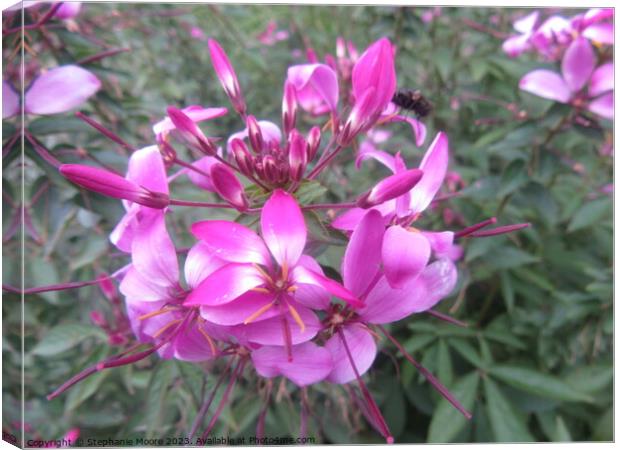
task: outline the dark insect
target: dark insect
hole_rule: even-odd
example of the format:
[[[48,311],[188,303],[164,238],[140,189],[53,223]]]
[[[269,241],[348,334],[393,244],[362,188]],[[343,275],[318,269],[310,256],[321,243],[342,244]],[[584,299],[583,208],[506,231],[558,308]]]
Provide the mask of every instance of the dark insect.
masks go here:
[[[432,110],[432,105],[422,94],[420,90],[400,89],[393,95],[392,102],[401,108],[412,111],[419,117],[426,117]]]

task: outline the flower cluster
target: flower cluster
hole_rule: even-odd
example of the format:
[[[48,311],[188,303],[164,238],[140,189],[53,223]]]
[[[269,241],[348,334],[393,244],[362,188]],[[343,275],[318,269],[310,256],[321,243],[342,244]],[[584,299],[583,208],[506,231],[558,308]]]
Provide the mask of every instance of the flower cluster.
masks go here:
[[[613,92],[614,88],[613,63],[607,46],[613,46],[613,9],[591,9],[568,20],[559,16],[551,16],[540,26],[536,27],[539,15],[538,10],[515,22],[515,28],[523,34],[505,40],[503,47],[507,54],[513,57],[533,48],[548,60],[560,61],[561,73],[546,69],[536,69],[524,75],[519,82],[519,88],[535,95],[570,105],[578,115],[585,110],[607,119],[613,119]]]
[[[231,377],[219,407],[204,434],[209,433],[234,384],[249,363],[261,378],[284,377],[301,387],[325,381],[342,385],[356,380],[364,399],[360,403],[368,421],[391,443],[390,431],[362,378],[375,361],[380,333],[395,345],[458,410],[470,416],[440,382],[414,360],[383,326],[422,311],[458,324],[455,320],[431,309],[454,290],[458,277],[456,263],[462,253],[455,240],[466,236],[483,237],[518,230],[527,223],[481,230],[495,222],[495,217],[457,232],[423,230],[417,225],[431,205],[443,199],[438,194],[448,172],[449,142],[445,132],[437,133],[417,168],[408,168],[402,155],[385,152],[370,144],[390,138],[379,126],[398,121],[411,124],[418,147],[425,141],[426,129],[420,121],[400,114],[392,101],[397,85],[393,44],[383,37],[359,55],[351,43],[338,42],[338,60],[329,65],[316,62],[289,67],[283,89],[281,126],[251,116],[231,61],[217,41],[207,40],[214,70],[244,128],[218,145],[222,138],[205,134],[198,124],[229,114],[226,107],[168,107],[167,117],[153,126],[154,144],[132,152],[125,176],[99,167],[63,163],[59,173],[81,187],[122,200],[126,212],[109,236],[112,243],[131,260],[112,275],[69,287],[99,284],[114,306],[115,324],[110,324],[99,312],[92,315],[93,322],[108,332],[111,344],[125,347],[122,353],[104,360],[74,376],[50,395],[52,399],[89,375],[105,369],[132,363],[155,353],[161,357],[196,362],[224,358],[229,360],[223,375]],[[348,203],[301,204],[298,193],[311,183],[346,149],[355,148],[362,139],[356,158],[357,167],[366,159],[376,159],[392,173]],[[341,281],[328,277],[307,244],[308,240],[307,211],[329,211],[325,220],[348,240],[341,266]],[[184,207],[234,209],[258,225],[256,230],[240,221],[202,220],[190,226],[195,243],[188,249],[176,248],[165,219],[173,208]],[[220,197],[221,201],[210,203],[175,199],[170,186],[185,176],[198,187]],[[300,111],[327,119],[325,126],[301,130]],[[118,281],[128,317],[122,317],[113,281]],[[182,143],[195,158],[193,162],[184,161],[175,147]],[[186,252],[181,275],[179,259]],[[129,345],[131,332],[138,342]],[[341,102],[340,89],[348,93]],[[123,140],[103,131],[118,142]]]

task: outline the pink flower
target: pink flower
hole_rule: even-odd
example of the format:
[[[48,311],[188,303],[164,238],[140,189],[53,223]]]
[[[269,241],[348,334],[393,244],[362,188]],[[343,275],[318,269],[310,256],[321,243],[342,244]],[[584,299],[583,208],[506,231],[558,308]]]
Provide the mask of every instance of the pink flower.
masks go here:
[[[199,361],[212,358],[218,354],[213,340],[220,337],[218,327],[205,322],[199,315],[183,307],[182,303],[188,294],[179,283],[179,271],[175,247],[166,230],[164,216],[160,214],[147,217],[139,223],[131,247],[132,264],[121,282],[119,289],[125,297],[128,317],[135,335],[141,342],[159,344],[158,351],[161,357],[193,361]],[[201,273],[212,264],[199,243],[189,251],[185,264],[185,275],[189,289],[194,288],[202,279]]]
[[[238,223],[222,221],[207,221],[193,224],[192,231],[206,247],[209,253],[223,265],[211,272],[192,292],[184,302],[185,306],[200,306],[202,317],[211,322],[222,325],[233,326],[233,331],[241,342],[269,345],[286,346],[288,358],[292,358],[292,346],[312,339],[322,326],[312,309],[325,309],[329,304],[329,293],[353,305],[362,306],[361,302],[346,289],[336,282],[324,276],[318,264],[313,258],[303,254],[307,232],[303,216],[299,207],[291,195],[278,188],[264,205],[261,215],[262,239],[253,231]]]
[[[265,45],[271,46],[280,41],[288,39],[289,35],[288,31],[284,30],[277,30],[277,23],[273,20],[267,24],[266,29],[261,33],[257,37],[258,41]]]
[[[384,220],[377,210],[368,211],[355,228],[346,249],[342,266],[344,286],[364,301],[365,305],[356,311],[354,315],[347,320],[337,311],[331,316],[330,323],[335,326],[342,326],[344,338],[349,348],[356,368],[360,376],[368,370],[374,360],[377,351],[373,335],[368,329],[368,324],[384,324],[400,320],[412,314],[428,310],[453,290],[457,277],[457,272],[453,263],[447,258],[442,258],[426,266],[427,256],[419,254],[415,246],[411,246],[405,233],[415,236],[420,234],[406,231],[401,228],[393,227],[387,230],[395,230],[399,238],[398,242],[387,243],[387,250],[385,240],[390,239],[385,230]],[[351,362],[348,358],[344,344],[336,333],[327,342],[325,346],[332,354],[335,367],[326,380],[336,383],[347,383],[356,378]],[[410,279],[399,288],[392,288],[388,279],[388,269],[385,265],[385,252],[393,252],[397,255],[406,256],[393,246],[409,247],[407,257],[399,260],[404,266],[419,265],[418,275]],[[407,272],[410,267],[403,267]],[[382,260],[384,265],[381,271]]]
[[[63,20],[71,19],[77,16],[81,9],[82,3],[74,1],[67,1],[62,3],[62,4],[59,8],[54,15],[54,17]]]
[[[568,103],[579,109],[584,108],[605,118],[613,119],[613,63],[607,63],[595,69],[595,56],[591,46],[587,39],[580,37],[572,42],[565,52],[561,66],[562,74],[544,69],[538,69],[528,73],[520,80],[519,85],[521,89],[536,95],[563,103]],[[589,83],[587,91],[582,90]]]
[[[525,17],[518,20],[513,25],[514,29],[520,33],[522,33],[516,36],[512,36],[505,41],[502,46],[503,49],[506,54],[511,57],[515,57],[526,51],[531,49],[532,47],[530,40],[535,31],[535,27],[539,17],[539,11],[534,11]]]
[[[191,105],[180,110],[185,115],[193,122],[196,123],[221,117],[227,114],[228,110],[222,107],[206,108],[199,105]],[[153,131],[157,137],[163,137],[177,128],[169,116],[153,125]]]
[[[26,114],[45,115],[56,114],[68,111],[80,105],[97,92],[101,86],[99,79],[91,72],[76,65],[65,65],[47,71],[38,76],[25,91],[23,108]],[[7,82],[3,80],[3,118],[7,118],[19,113],[19,97]]]
[[[289,67],[287,74],[287,82],[294,87],[298,104],[303,109],[313,115],[321,115],[330,112],[334,113],[337,109],[339,94],[339,89],[337,76],[335,70],[324,64],[303,64]]]

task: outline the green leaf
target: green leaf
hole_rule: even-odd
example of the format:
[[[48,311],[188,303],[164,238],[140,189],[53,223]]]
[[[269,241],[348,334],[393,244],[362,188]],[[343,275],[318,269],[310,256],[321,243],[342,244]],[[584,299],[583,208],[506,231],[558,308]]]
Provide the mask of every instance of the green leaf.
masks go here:
[[[430,423],[429,432],[427,439],[428,443],[440,443],[451,442],[468,423],[467,419],[446,400],[442,398],[436,408]],[[473,406],[477,393],[479,378],[478,372],[474,371],[458,380],[450,389],[451,393],[457,398],[466,409],[471,410]]]
[[[145,404],[145,412],[144,423],[147,427],[146,435],[148,438],[159,437],[163,437],[161,426],[165,411],[165,401],[174,373],[174,363],[170,361],[162,361],[152,375],[148,390],[147,400]]]
[[[449,342],[452,348],[455,350],[469,362],[477,368],[481,368],[485,367],[485,363],[482,360],[476,349],[468,342],[464,340],[456,339],[449,339]]]
[[[605,219],[611,220],[612,216],[611,209],[611,203],[610,199],[605,198],[603,199],[593,200],[580,207],[574,215],[569,223],[567,231],[572,232],[591,226]]]
[[[306,205],[310,204],[315,200],[320,198],[324,196],[327,191],[327,188],[320,184],[317,180],[307,181],[302,182],[299,187],[295,193],[295,195],[301,205]]]
[[[72,348],[88,338],[95,337],[104,342],[108,339],[106,335],[100,328],[91,325],[75,324],[62,324],[51,329],[31,351],[32,354],[44,356],[50,356],[58,354]]]
[[[591,402],[594,400],[588,395],[575,390],[559,378],[552,375],[546,374],[533,369],[523,367],[504,365],[499,365],[488,369],[489,373],[498,379],[516,388],[536,395],[540,397],[571,402]]]
[[[514,290],[512,286],[511,277],[507,271],[500,272],[501,287],[502,295],[508,311],[511,312],[514,307],[515,299]]]
[[[484,256],[484,260],[491,265],[494,270],[513,268],[523,265],[530,264],[539,260],[539,258],[515,247],[500,247],[493,249]]]
[[[515,160],[508,166],[502,175],[501,180],[501,187],[497,194],[499,197],[503,197],[511,193],[529,181],[529,177],[526,170],[526,163],[522,160]]]
[[[501,442],[531,442],[535,441],[534,437],[528,431],[524,418],[506,398],[503,394],[500,389],[489,377],[485,377],[483,383],[489,418],[496,441]]]
[[[448,385],[452,384],[453,378],[453,374],[452,363],[449,348],[444,339],[439,339],[438,346],[437,376],[444,385]]]
[[[88,131],[92,129],[85,122],[75,117],[56,116],[42,117],[33,121],[29,124],[28,129],[34,136],[59,133],[72,133]]]
[[[74,410],[86,400],[96,393],[101,385],[111,372],[110,370],[103,370],[92,375],[76,385],[69,391],[65,407],[68,412]]]
[[[610,365],[595,365],[593,366],[587,366],[577,367],[574,371],[564,378],[565,382],[574,389],[585,394],[593,394],[606,388],[610,388],[610,397],[611,395],[611,384],[613,380],[613,367]]]
[[[568,442],[572,441],[571,435],[562,417],[558,415],[556,418],[556,426],[554,435],[553,440],[556,442]]]

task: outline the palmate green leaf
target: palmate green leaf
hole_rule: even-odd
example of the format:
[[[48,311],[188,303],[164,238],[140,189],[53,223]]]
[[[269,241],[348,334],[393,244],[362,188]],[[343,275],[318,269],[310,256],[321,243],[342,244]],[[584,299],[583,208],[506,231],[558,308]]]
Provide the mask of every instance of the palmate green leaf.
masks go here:
[[[588,202],[577,210],[571,220],[568,226],[568,232],[573,232],[593,225],[607,219],[611,220],[612,216],[611,211],[611,199],[607,198],[603,198]]]
[[[451,442],[465,426],[470,426],[468,420],[446,400],[442,398],[436,407],[435,411],[431,420],[427,441],[430,443],[440,443]],[[454,385],[450,386],[450,391],[461,403],[466,409],[471,410],[474,404],[477,393],[479,381],[479,373],[475,371],[466,375],[457,381]]]
[[[495,248],[485,255],[483,259],[495,270],[512,268],[533,263],[539,261],[539,258],[523,250],[514,247],[504,246],[503,247]]]
[[[478,368],[482,368],[486,366],[486,365],[478,353],[478,352],[468,341],[460,339],[449,339],[450,346],[460,354],[464,358],[473,365]]]
[[[524,367],[505,365],[498,365],[488,369],[489,374],[511,386],[536,395],[545,398],[570,402],[592,402],[592,398],[588,395],[575,390],[561,379],[552,375],[546,374],[536,370]]]
[[[564,378],[564,381],[570,386],[576,390],[588,394],[593,394],[606,388],[608,388],[611,395],[611,384],[613,380],[613,368],[611,364],[598,364],[591,366],[586,366],[578,367]]]
[[[503,394],[500,389],[489,377],[484,377],[483,384],[489,419],[491,424],[496,441],[501,442],[531,442],[535,440],[528,430],[524,418],[506,398]]]
[[[97,327],[83,324],[71,323],[73,324],[61,324],[51,329],[31,351],[32,354],[43,356],[51,356],[56,355],[70,349],[89,338],[94,337],[106,343],[107,337],[104,331]]]

